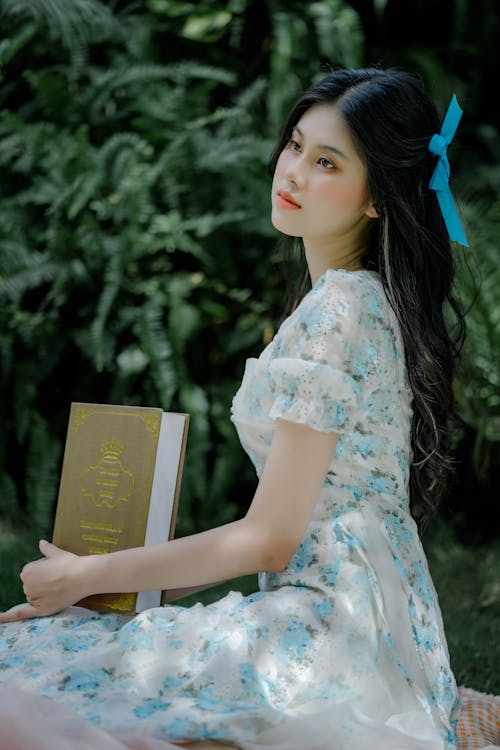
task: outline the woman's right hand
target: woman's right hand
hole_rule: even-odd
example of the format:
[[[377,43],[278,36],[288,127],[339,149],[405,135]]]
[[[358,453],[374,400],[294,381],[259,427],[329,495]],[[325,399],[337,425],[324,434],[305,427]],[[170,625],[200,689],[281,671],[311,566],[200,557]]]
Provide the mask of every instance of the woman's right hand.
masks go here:
[[[81,578],[79,574],[81,566],[81,560],[79,556],[62,549],[45,540],[41,540],[39,546],[44,558],[26,564],[20,574],[27,603],[14,606],[5,612],[0,613],[0,623],[6,623],[55,614],[74,604],[85,596],[85,592],[81,588]]]
[[[4,612],[0,613],[0,624],[10,622],[19,621],[30,618],[41,616],[39,610],[29,603],[24,604],[18,604],[9,609]]]

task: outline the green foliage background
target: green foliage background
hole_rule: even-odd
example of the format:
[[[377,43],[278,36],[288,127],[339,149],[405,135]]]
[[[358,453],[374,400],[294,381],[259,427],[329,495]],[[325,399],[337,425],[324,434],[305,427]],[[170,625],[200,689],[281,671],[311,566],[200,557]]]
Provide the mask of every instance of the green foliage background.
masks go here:
[[[0,501],[4,539],[20,531],[33,540],[51,534],[70,401],[155,405],[192,414],[177,529],[183,534],[226,522],[244,513],[257,480],[229,419],[231,400],[240,383],[246,357],[258,355],[279,324],[284,302],[279,245],[270,221],[267,164],[285,112],[300,90],[332,66],[396,65],[421,74],[443,112],[453,91],[466,111],[452,155],[454,192],[461,200],[471,249],[456,252],[461,265],[458,283],[468,314],[469,336],[455,387],[464,424],[456,433],[457,482],[443,515],[462,544],[493,545],[490,518],[498,488],[500,427],[500,320],[498,247],[500,167],[499,102],[490,93],[496,88],[495,47],[500,21],[494,0],[442,2],[437,16],[436,3],[332,0],[313,2],[274,0],[180,1],[0,0]],[[498,584],[487,579],[487,607],[498,606]]]

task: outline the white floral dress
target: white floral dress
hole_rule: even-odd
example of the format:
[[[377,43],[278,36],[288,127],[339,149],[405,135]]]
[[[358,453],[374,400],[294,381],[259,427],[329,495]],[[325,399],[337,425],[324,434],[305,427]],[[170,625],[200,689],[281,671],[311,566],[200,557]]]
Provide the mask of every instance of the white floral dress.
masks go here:
[[[0,625],[0,684],[53,698],[78,712],[87,721],[111,732],[134,730],[159,738],[184,739],[218,738],[246,750],[380,750],[451,750],[456,747],[455,732],[459,694],[450,666],[440,610],[416,527],[408,508],[411,408],[412,396],[407,377],[399,327],[376,272],[327,269],[258,357],[247,359],[243,380],[231,406],[231,419],[259,477],[270,449],[276,416],[306,424],[317,430],[339,432],[338,443],[307,531],[284,572],[259,574],[259,591],[247,597],[233,591],[214,604],[152,608],[132,618],[71,607],[56,616]]]

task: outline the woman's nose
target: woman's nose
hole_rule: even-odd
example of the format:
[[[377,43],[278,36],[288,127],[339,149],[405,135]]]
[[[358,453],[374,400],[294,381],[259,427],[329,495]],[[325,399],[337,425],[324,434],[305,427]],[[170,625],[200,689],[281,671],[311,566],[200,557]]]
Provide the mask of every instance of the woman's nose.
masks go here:
[[[295,184],[300,187],[303,186],[305,179],[305,165],[302,156],[297,155],[293,159],[289,161],[285,170],[285,176],[288,181]]]

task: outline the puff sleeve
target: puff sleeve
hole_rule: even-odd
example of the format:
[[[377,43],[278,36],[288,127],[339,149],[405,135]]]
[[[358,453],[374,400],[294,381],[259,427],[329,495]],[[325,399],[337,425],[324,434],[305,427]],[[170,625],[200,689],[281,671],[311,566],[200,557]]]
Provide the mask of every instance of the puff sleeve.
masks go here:
[[[362,394],[361,381],[362,377],[354,355],[359,352],[360,310],[359,287],[343,274],[329,268],[280,329],[277,339],[276,354],[269,363],[265,375],[272,397],[269,417],[273,419],[279,417],[307,425],[317,430],[327,432],[349,430],[359,408]]]

